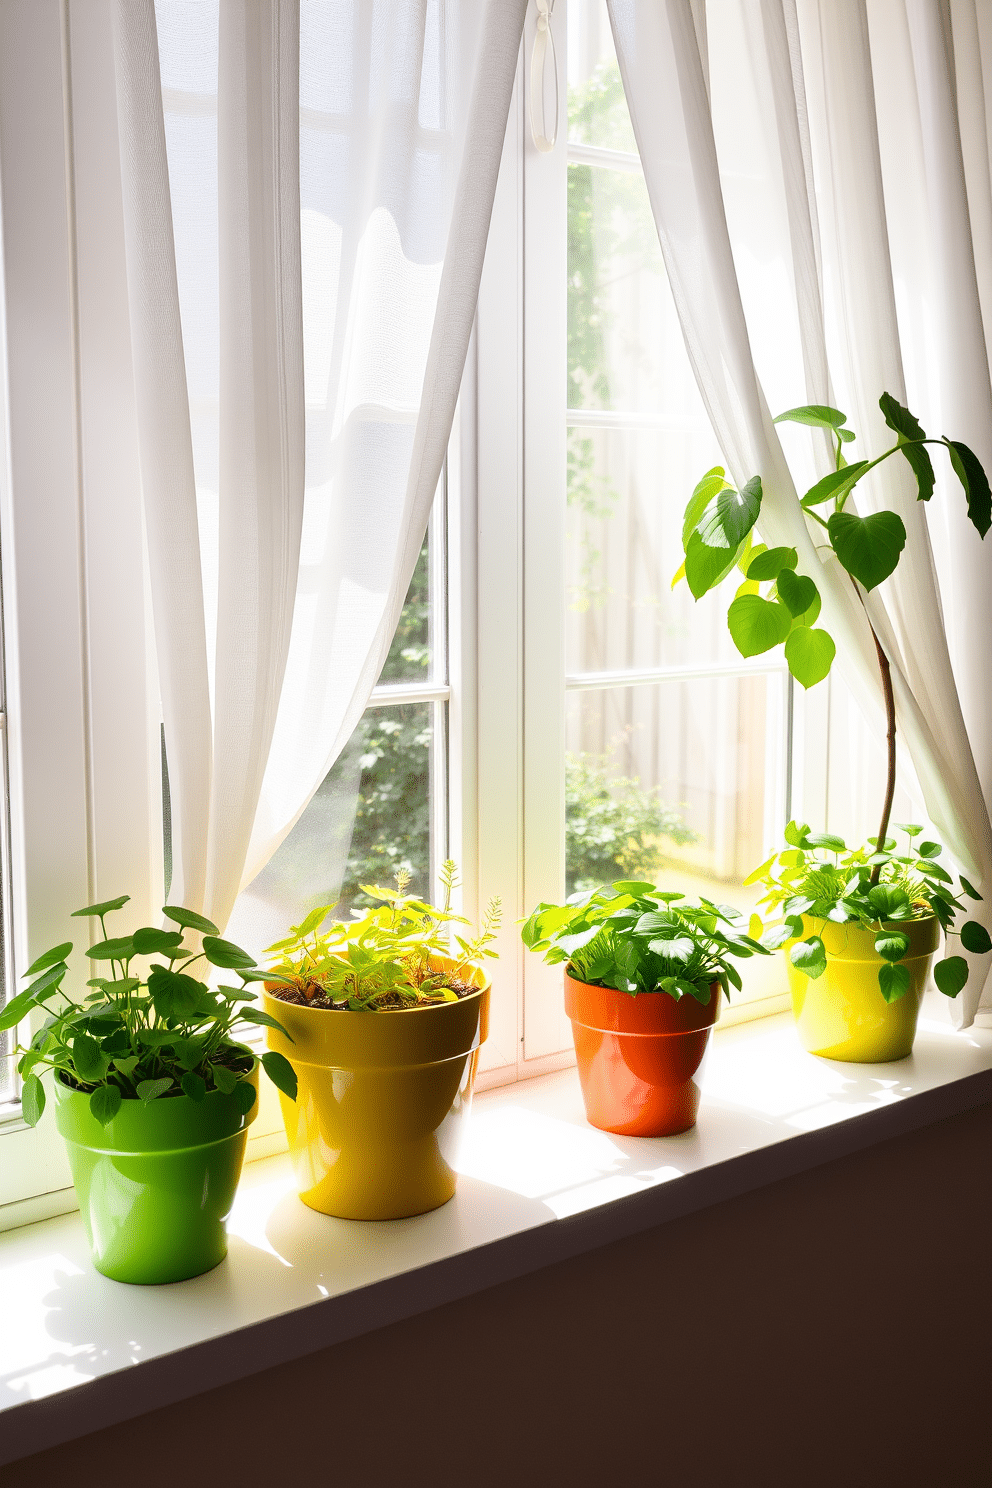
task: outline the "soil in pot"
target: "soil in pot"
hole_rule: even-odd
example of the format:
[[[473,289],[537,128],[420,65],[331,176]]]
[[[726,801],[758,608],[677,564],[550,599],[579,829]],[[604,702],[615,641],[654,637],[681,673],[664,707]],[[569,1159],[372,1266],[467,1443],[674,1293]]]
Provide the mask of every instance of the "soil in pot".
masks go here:
[[[600,1129],[627,1136],[666,1136],[685,1131],[695,1124],[699,1108],[701,1068],[712,1028],[719,1015],[720,984],[712,984],[710,1002],[704,1005],[688,995],[677,1001],[665,993],[630,994],[577,981],[565,973],[565,1008],[571,1023],[587,1120]]]

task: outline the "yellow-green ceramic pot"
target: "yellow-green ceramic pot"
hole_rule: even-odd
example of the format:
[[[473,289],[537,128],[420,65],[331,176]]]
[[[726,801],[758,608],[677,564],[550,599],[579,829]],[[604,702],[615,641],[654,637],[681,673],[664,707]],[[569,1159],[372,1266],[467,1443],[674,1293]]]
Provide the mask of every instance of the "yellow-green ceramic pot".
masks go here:
[[[270,1047],[285,1055],[298,1075],[297,1101],[279,1095],[301,1200],[314,1210],[344,1218],[370,1220],[405,1217],[437,1208],[454,1196],[456,1181],[454,1162],[469,1112],[479,1049],[487,1036],[490,988],[482,972],[469,972],[464,979],[476,983],[479,991],[456,1002],[427,1007],[375,1012],[317,1009],[292,1004],[265,993],[265,1010],[281,1023],[295,1041],[291,1043],[275,1030],[266,1030]]]
[[[836,924],[803,917],[803,938],[819,933],[827,953],[826,971],[817,979],[810,979],[794,968],[788,955],[794,941],[787,942],[784,953],[799,1041],[808,1052],[838,1061],[876,1063],[901,1059],[912,1051],[921,1003],[939,941],[939,924],[935,917],[884,926],[907,934],[911,945],[902,963],[911,974],[908,991],[895,1002],[886,1002],[878,985],[878,971],[883,962],[873,946],[877,932],[854,924]]]
[[[212,1090],[198,1103],[183,1095],[147,1102],[125,1098],[113,1120],[103,1127],[89,1111],[89,1096],[54,1080],[56,1125],[66,1144],[81,1214],[96,1269],[116,1281],[140,1284],[170,1283],[199,1275],[217,1266],[227,1253],[226,1225],[240,1176],[249,1126],[258,1112],[258,1068],[248,1078],[257,1096],[248,1114],[241,1111],[234,1097]]]

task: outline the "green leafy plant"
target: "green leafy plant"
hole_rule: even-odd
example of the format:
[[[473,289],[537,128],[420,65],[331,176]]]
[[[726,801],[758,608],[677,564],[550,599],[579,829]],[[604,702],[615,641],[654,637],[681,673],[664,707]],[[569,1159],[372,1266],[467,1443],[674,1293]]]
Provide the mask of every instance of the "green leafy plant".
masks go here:
[[[45,1109],[45,1092],[39,1072],[49,1069],[70,1088],[89,1093],[91,1114],[105,1127],[126,1100],[150,1101],[183,1095],[199,1103],[213,1089],[234,1097],[243,1113],[253,1106],[256,1092],[248,1080],[259,1061],[252,1050],[232,1037],[237,1022],[282,1027],[254,1004],[256,995],[249,985],[263,977],[250,954],[218,936],[218,927],[201,915],[179,906],[164,906],[163,913],[178,929],[143,927],[115,939],[107,936],[105,917],[130,901],[124,896],[72,912],[74,917],[99,918],[103,938],[86,951],[87,958],[108,973],[88,979],[89,993],[78,1001],[65,987],[73,944],[65,941],[39,956],[24,975],[35,979],[0,1012],[0,1031],[13,1028],[38,1006],[48,1014],[28,1046],[13,1050],[22,1080],[22,1112],[27,1123],[35,1126]],[[270,1051],[260,1058],[265,1071],[278,1088],[295,1100],[297,1080],[287,1059]],[[202,958],[218,969],[235,972],[242,986],[211,989],[188,972]],[[202,951],[195,952],[182,943],[185,930],[202,934]],[[137,964],[157,955],[144,971]]]
[[[354,1011],[381,1011],[456,1001],[465,973],[496,954],[491,948],[500,922],[500,900],[491,900],[477,936],[466,938],[454,928],[471,922],[451,909],[451,899],[457,884],[455,863],[448,860],[439,874],[445,898],[440,909],[406,893],[410,875],[403,868],[396,872],[396,890],[362,884],[363,893],[375,902],[366,912],[355,911],[351,922],[334,920],[321,929],[334,906],[317,906],[282,940],[267,949],[275,958],[269,976],[286,984],[308,1004]],[[453,963],[448,969],[437,964],[439,958],[451,958]]]
[[[964,949],[977,953],[992,951],[992,939],[977,921],[966,921],[958,933],[952,929],[956,916],[964,910],[961,894],[977,901],[982,898],[965,877],[959,877],[960,889],[954,893],[952,876],[937,860],[943,847],[932,840],[917,841],[925,829],[913,823],[898,827],[909,839],[908,848],[899,854],[896,838],[869,839],[867,848],[849,849],[840,837],[810,833],[808,825],[791,821],[784,832],[788,847],[757,868],[744,883],[761,883],[766,891],[760,903],[782,920],[763,936],[763,944],[774,950],[794,940],[789,953],[793,966],[814,980],[826,970],[827,953],[820,932],[804,937],[804,916],[816,923],[856,924],[875,933],[875,948],[881,958],[878,976],[880,990],[889,1003],[904,996],[910,985],[910,971],[901,963],[911,944],[899,925],[935,914],[946,936],[959,933]],[[947,956],[934,967],[935,984],[947,997],[956,997],[967,982],[970,968],[963,956]],[[762,925],[757,916],[750,929],[761,935]]]
[[[697,841],[697,835],[686,823],[679,811],[660,800],[657,789],[647,790],[635,779],[610,774],[610,756],[568,752],[565,757],[567,893],[592,888],[611,878],[642,877],[661,866],[664,837],[680,846]]]
[[[727,481],[723,467],[715,467],[699,481],[686,507],[682,538],[685,557],[672,586],[684,577],[697,601],[738,567],[745,577],[728,609],[728,628],[742,656],[759,655],[781,644],[792,675],[807,689],[828,675],[837,649],[828,631],[814,626],[822,604],[814,579],[799,573],[797,549],[753,544],[752,533],[761,511],[762,485],[756,475],[739,492]],[[992,490],[982,465],[972,451],[958,440],[929,438],[913,414],[888,393],[883,393],[878,404],[897,441],[875,459],[848,463],[843,450],[856,439],[844,413],[825,405],[808,405],[785,411],[774,422],[790,421],[827,431],[833,443],[836,468],[805,493],[800,504],[809,519],[822,530],[823,541],[849,576],[860,601],[896,570],[908,537],[899,514],[885,510],[862,517],[847,507],[853,492],[868,474],[895,454],[905,459],[916,477],[919,501],[930,501],[936,481],[927,445],[943,446],[964,492],[969,518],[983,539],[992,524]],[[887,784],[876,841],[886,843],[896,776],[896,719],[889,660],[869,619],[879,667],[887,727]],[[882,864],[876,861],[869,872],[870,883],[877,886]]]
[[[716,981],[729,999],[731,986],[741,989],[740,975],[730,959],[769,954],[766,946],[743,930],[740,913],[732,906],[714,904],[702,897],[698,904],[686,903],[682,894],[662,891],[646,881],[624,880],[571,896],[564,905],[541,903],[526,921],[521,932],[524,944],[552,965],[565,963],[570,974],[580,981],[629,993],[666,993],[677,1001],[688,995],[707,1005]]]

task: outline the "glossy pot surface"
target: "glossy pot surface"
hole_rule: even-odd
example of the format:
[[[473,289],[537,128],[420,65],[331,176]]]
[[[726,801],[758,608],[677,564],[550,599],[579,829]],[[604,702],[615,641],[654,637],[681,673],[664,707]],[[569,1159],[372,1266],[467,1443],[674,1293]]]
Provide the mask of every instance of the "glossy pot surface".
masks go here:
[[[481,971],[466,976],[480,987],[478,992],[450,1004],[379,1012],[316,1009],[288,1003],[265,992],[265,1010],[282,1024],[295,1042],[290,1043],[275,1030],[267,1030],[269,1046],[285,1055],[298,1075],[297,1101],[279,1095],[301,1200],[313,1209],[343,1218],[374,1220],[404,1217],[432,1210],[452,1198],[456,1184],[455,1160],[470,1110],[479,1048],[487,1036],[490,989]]]
[[[883,960],[874,948],[876,932],[854,924],[834,924],[803,917],[804,938],[819,933],[827,952],[826,970],[818,979],[810,979],[794,968],[788,956],[793,940],[783,947],[798,1036],[804,1049],[821,1057],[848,1062],[886,1062],[906,1057],[912,1050],[920,1007],[940,935],[937,918],[894,923],[889,927],[909,935],[910,947],[902,963],[910,972],[910,986],[902,998],[887,1003],[878,985],[878,972]]]
[[[641,1136],[675,1135],[694,1126],[699,1108],[701,1068],[712,1028],[719,1015],[720,984],[712,984],[710,1002],[704,1006],[688,995],[677,1002],[666,993],[631,994],[580,982],[565,973],[565,1008],[571,1023],[587,1120],[596,1127],[622,1135]]]
[[[240,1176],[249,1126],[257,1114],[258,1069],[249,1078],[256,1091],[256,1102],[247,1116],[239,1111],[233,1098],[213,1090],[199,1103],[182,1096],[147,1103],[125,1099],[113,1121],[103,1128],[89,1113],[89,1096],[55,1081],[56,1125],[65,1141],[80,1208],[96,1269],[114,1280],[138,1284],[159,1284],[187,1279],[214,1268],[227,1254],[226,1224]]]

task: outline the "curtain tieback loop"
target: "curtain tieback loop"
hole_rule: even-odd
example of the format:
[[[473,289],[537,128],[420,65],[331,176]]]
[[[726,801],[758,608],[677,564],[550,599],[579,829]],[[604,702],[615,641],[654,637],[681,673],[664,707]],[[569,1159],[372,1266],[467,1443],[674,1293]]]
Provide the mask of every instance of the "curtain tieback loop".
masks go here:
[[[558,134],[560,108],[556,50],[550,22],[556,0],[537,0],[537,25],[531,62],[530,91],[530,110],[532,135],[536,148],[543,153],[549,153],[554,149]],[[549,42],[550,42],[554,90],[554,112],[552,128],[549,134],[546,109],[544,84],[546,57]]]

